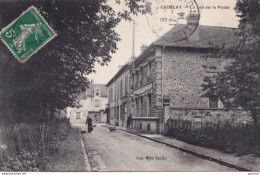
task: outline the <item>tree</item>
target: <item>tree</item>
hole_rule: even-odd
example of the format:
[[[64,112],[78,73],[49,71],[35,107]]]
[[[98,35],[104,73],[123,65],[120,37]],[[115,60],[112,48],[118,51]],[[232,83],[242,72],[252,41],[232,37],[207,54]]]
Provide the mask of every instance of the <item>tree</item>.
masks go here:
[[[69,106],[74,107],[80,106],[76,100],[78,95],[85,90],[89,85],[89,80],[85,76],[95,71],[94,66],[96,62],[102,65],[106,65],[111,59],[111,54],[116,52],[117,48],[117,43],[120,39],[119,35],[115,32],[115,28],[123,18],[129,20],[131,14],[136,14],[140,12],[139,7],[140,0],[134,0],[124,1],[128,9],[117,13],[105,0],[80,0],[62,1],[48,0],[44,1],[40,0],[35,0],[21,1],[20,0],[8,2],[1,2],[0,11],[0,26],[6,26],[32,5],[39,9],[41,14],[54,29],[58,35],[57,37],[45,46],[24,64],[19,63],[2,43],[0,45],[0,83],[0,113],[5,116],[24,117],[45,117],[48,110],[53,114],[56,109],[64,109]],[[118,0],[115,2],[120,3]]]
[[[259,50],[260,42],[260,4],[258,0],[238,0],[235,9],[239,18],[240,16],[239,31],[238,35],[240,38],[240,43],[232,48],[227,50],[221,50],[218,54],[228,59],[232,59],[232,63],[224,69],[226,70],[217,74],[217,75],[210,78],[206,78],[206,84],[204,85],[204,89],[210,89],[214,91],[222,100],[227,107],[241,107],[251,112],[255,125],[258,126],[260,115],[259,117],[260,101],[260,48]]]

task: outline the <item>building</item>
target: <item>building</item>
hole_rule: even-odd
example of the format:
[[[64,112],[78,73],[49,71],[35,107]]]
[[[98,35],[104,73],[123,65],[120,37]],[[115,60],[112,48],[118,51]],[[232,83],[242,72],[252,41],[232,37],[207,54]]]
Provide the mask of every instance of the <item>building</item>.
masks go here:
[[[224,47],[229,48],[238,43],[239,38],[234,35],[237,29],[224,27],[206,26],[199,25],[192,35],[185,40],[174,42],[173,29],[165,34],[145,49],[135,60],[133,65],[129,63],[122,67],[119,71],[106,85],[109,89],[109,105],[111,110],[110,114],[114,116],[115,120],[123,124],[129,112],[133,114],[133,128],[154,133],[163,133],[165,130],[165,124],[170,117],[177,117],[178,112],[184,112],[186,114],[188,110],[201,109],[210,109],[213,111],[219,111],[224,110],[224,106],[219,98],[213,93],[203,91],[201,86],[205,76],[210,75],[222,70],[231,61],[220,58],[209,57],[209,51],[217,50]],[[128,109],[124,106],[132,107],[132,109]],[[235,114],[240,115],[242,111]],[[220,111],[217,115],[222,115]],[[170,113],[175,113],[172,116]],[[164,110],[167,108],[167,112]]]
[[[99,123],[106,123],[107,121],[107,115],[103,113],[105,109],[108,102],[107,89],[104,84],[92,84],[88,90],[80,95],[78,99],[81,106],[80,108],[67,108],[67,114],[70,119],[71,123],[85,123],[86,119],[87,116],[91,117],[94,122]]]
[[[131,100],[129,96],[131,88],[130,85],[131,85],[129,81],[131,80],[130,77],[130,72],[129,68],[130,64],[129,63],[123,66],[122,66],[115,76],[108,82],[106,86],[108,87],[108,96],[109,112],[110,124],[114,124],[122,126],[126,126],[126,121],[127,117],[131,112],[129,111],[133,108],[131,108],[129,100]]]

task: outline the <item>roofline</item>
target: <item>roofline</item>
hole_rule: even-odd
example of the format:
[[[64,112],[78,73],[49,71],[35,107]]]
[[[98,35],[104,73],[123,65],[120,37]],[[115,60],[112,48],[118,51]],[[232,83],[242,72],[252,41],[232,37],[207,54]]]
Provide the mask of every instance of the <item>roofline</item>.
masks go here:
[[[168,44],[159,44],[155,42],[158,41],[162,36],[161,37],[157,39],[148,46],[135,60],[135,63],[139,61],[147,52],[148,54],[150,50],[151,53],[151,49],[153,46],[168,47],[178,48],[195,49],[216,50],[221,49],[219,48],[214,47],[210,46],[208,47],[192,46],[175,46]],[[198,25],[201,26],[211,27],[226,28],[227,28],[235,30],[240,28],[231,27],[219,26],[214,26],[202,25]]]
[[[218,49],[220,48],[208,47],[195,47],[189,46],[191,47],[185,46],[176,46],[168,45],[156,44],[152,43],[135,59],[134,64],[138,64],[138,60],[139,61],[149,53],[150,53],[154,50],[152,49],[154,46],[167,47],[181,48],[194,49],[205,49],[210,50],[214,49]],[[126,63],[110,80],[105,86],[108,87],[119,77],[121,73],[127,70],[128,70],[129,66],[129,63]]]
[[[91,85],[107,85],[103,83],[104,84],[100,83],[94,83]]]
[[[119,71],[115,74],[105,86],[108,87],[119,77],[121,73],[126,71],[126,69],[127,71],[129,67],[129,63],[127,63],[121,67]]]
[[[219,49],[221,48],[215,48],[211,46],[212,47],[202,47],[196,46],[198,47],[190,46],[175,46],[167,44],[156,44],[156,40],[157,41],[162,37],[160,37],[153,42],[134,60],[134,64],[137,64],[138,62],[139,61],[149,53],[151,53],[153,51],[153,47],[155,46],[168,47],[180,48],[195,49],[203,49],[208,50]],[[110,80],[106,85],[106,87],[110,86],[120,75],[122,72],[126,71],[129,67],[129,63],[126,63]],[[214,27],[223,28],[236,29],[240,29],[237,27],[233,27],[217,26],[200,25],[198,26]]]

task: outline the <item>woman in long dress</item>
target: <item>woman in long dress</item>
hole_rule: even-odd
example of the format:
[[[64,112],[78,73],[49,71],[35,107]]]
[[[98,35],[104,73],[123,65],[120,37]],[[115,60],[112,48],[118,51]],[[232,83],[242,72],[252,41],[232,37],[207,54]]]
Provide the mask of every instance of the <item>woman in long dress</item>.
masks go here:
[[[88,118],[87,116],[86,125],[88,125],[88,133],[91,133],[93,131],[92,120],[89,116]]]

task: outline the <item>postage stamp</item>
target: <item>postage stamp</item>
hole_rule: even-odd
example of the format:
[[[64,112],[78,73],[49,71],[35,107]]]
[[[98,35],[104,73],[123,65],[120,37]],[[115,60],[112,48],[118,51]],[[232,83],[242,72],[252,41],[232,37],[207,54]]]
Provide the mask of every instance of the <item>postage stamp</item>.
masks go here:
[[[40,14],[36,7],[32,6],[25,11],[16,19],[2,30],[0,33],[0,37],[3,42],[13,54],[19,62],[23,63],[29,59],[33,55],[50,41],[56,36],[57,36],[53,29],[51,28],[45,20]]]
[[[145,3],[149,5],[149,13],[147,13],[147,21],[150,28],[154,34],[158,37],[160,37],[167,32],[171,30],[173,37],[175,42],[186,39],[194,32],[199,24],[200,14],[198,6],[195,0],[158,0],[149,0]]]

